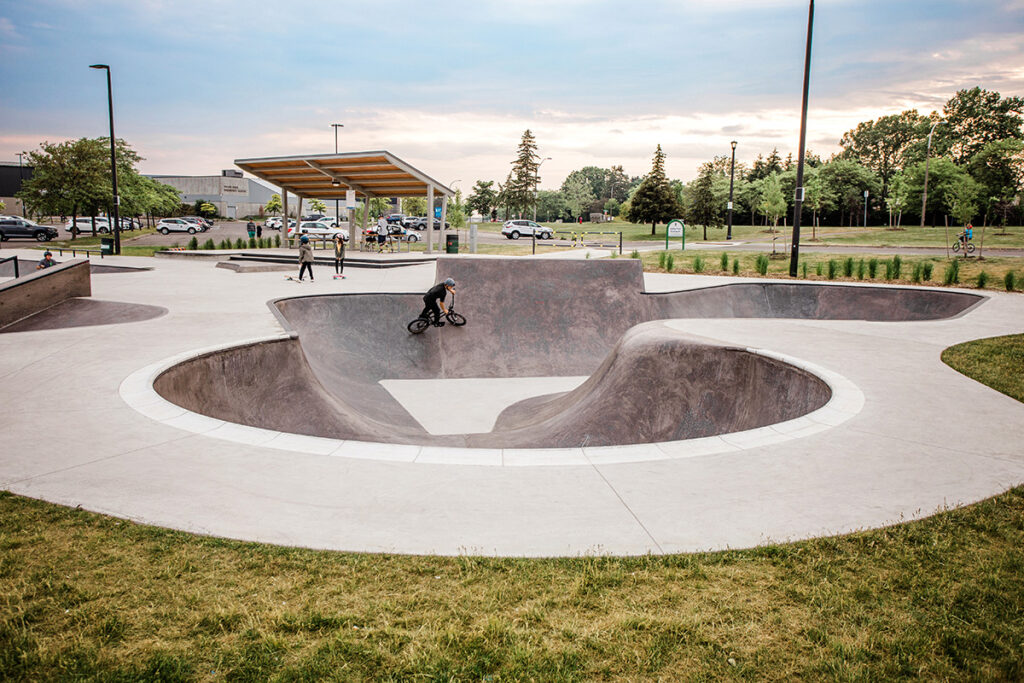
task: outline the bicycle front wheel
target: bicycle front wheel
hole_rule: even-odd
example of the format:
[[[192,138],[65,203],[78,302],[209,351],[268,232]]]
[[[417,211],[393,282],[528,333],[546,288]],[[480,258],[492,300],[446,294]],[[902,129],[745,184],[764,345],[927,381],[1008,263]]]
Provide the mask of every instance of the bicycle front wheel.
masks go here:
[[[466,318],[460,314],[455,312],[449,312],[446,316],[446,318],[451,325],[456,326],[462,326],[466,324]]]
[[[422,318],[416,318],[407,325],[407,330],[412,334],[420,334],[430,326],[429,320]]]
[[[958,252],[960,248],[960,242],[954,242],[952,246],[952,251],[954,252]]]

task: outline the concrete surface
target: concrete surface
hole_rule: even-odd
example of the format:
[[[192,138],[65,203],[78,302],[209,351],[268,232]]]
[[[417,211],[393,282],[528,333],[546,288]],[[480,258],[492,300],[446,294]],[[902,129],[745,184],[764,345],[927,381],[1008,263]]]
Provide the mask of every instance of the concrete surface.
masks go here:
[[[0,283],[0,329],[18,321],[41,312],[72,297],[87,297],[91,295],[90,272],[88,261],[84,259],[76,259],[39,270],[34,269],[18,277]]]
[[[1024,481],[1024,406],[955,372],[938,360],[942,348],[965,340],[1022,331],[1023,296],[995,293],[955,318],[908,322],[801,319],[687,318],[663,324],[717,344],[752,349],[827,377],[844,402],[780,425],[701,439],[604,448],[544,449],[482,449],[318,439],[200,419],[154,401],[145,415],[137,402],[152,396],[151,378],[173,358],[194,356],[197,350],[244,343],[295,345],[265,302],[298,294],[420,293],[435,281],[434,265],[352,271],[346,280],[331,280],[321,268],[315,283],[295,284],[274,273],[234,274],[207,262],[107,257],[111,265],[154,266],[155,270],[92,277],[95,298],[167,308],[168,315],[133,323],[13,333],[0,336],[0,394],[5,398],[0,431],[6,444],[46,443],[46,448],[6,448],[0,458],[0,486],[16,493],[197,533],[317,548],[415,553],[515,555],[637,554],[748,546],[879,526],[928,515],[942,507],[978,501]],[[693,289],[734,279],[660,275],[644,277],[647,292]],[[118,348],[117,355],[84,352],[98,346]],[[462,292],[456,306],[469,308],[469,292]],[[281,412],[314,409],[279,403]]]

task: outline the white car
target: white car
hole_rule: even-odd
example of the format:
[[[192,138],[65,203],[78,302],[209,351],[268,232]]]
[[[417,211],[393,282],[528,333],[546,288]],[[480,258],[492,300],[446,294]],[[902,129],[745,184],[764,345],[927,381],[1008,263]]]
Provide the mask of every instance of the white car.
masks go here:
[[[306,235],[312,238],[320,238],[333,239],[336,234],[341,234],[345,242],[349,241],[349,234],[347,230],[330,227],[323,223],[316,221],[307,221],[302,223],[298,228],[292,227],[287,231],[287,236],[290,238]]]
[[[92,223],[90,217],[78,217],[73,219],[69,219],[65,225],[65,230],[74,234],[85,232],[92,232]],[[95,220],[96,231],[102,234],[106,234],[110,232],[110,223],[108,218],[98,216]]]
[[[269,229],[280,230],[282,226],[283,220],[281,217],[274,216],[266,219],[265,223],[265,227]],[[295,227],[295,219],[289,219],[288,222],[289,227]]]
[[[509,220],[504,223],[501,233],[509,239],[518,239],[521,235],[529,237],[535,235],[537,239],[552,239],[553,235],[553,230],[530,220]]]
[[[190,234],[194,234],[200,230],[196,224],[181,218],[163,218],[157,224],[156,229],[162,234],[166,235],[171,232],[187,232]]]

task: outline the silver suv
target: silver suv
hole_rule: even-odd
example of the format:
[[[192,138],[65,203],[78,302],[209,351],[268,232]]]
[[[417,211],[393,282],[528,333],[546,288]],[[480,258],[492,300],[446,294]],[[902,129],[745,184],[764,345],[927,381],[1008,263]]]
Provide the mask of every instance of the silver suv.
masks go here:
[[[520,235],[527,236],[531,236],[535,235],[537,239],[553,239],[553,229],[541,225],[531,220],[509,220],[504,223],[501,233],[509,239],[518,239]]]

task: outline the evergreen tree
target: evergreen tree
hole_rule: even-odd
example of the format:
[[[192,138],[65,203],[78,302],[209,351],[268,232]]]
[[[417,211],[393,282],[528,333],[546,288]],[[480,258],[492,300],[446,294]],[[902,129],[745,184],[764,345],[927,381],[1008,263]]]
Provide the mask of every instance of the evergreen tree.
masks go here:
[[[662,222],[666,223],[682,214],[678,198],[671,188],[665,175],[664,166],[665,155],[659,144],[655,153],[651,171],[644,179],[631,197],[627,219],[635,223],[652,223],[651,235],[655,235],[657,223]]]
[[[716,199],[713,187],[714,183],[715,169],[713,163],[708,162],[702,165],[699,176],[693,182],[688,213],[691,224],[702,224],[704,232],[704,240],[707,240],[707,229],[709,225],[713,227],[722,227],[721,207]]]
[[[540,156],[537,152],[536,140],[528,128],[523,134],[518,149],[516,161],[512,162],[513,167],[508,181],[504,189],[507,206],[513,211],[522,214],[533,204],[534,191],[539,181],[538,173]]]

